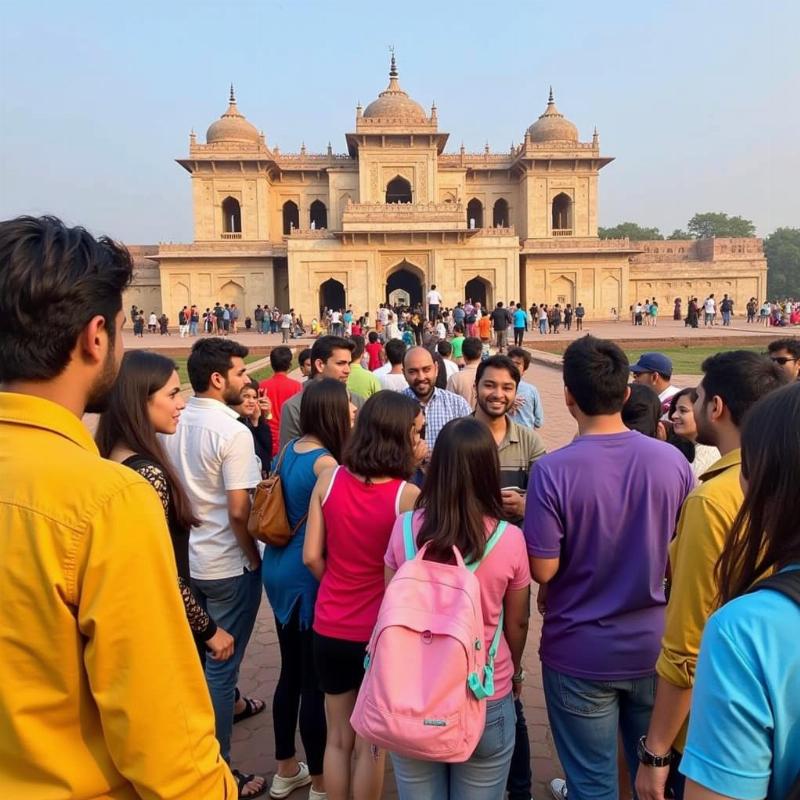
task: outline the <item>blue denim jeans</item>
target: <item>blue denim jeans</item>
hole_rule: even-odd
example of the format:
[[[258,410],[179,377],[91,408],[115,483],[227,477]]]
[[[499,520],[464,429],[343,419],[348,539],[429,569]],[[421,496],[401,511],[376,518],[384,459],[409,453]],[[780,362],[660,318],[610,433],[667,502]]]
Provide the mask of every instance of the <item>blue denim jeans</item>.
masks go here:
[[[237,680],[240,666],[254,626],[261,598],[262,587],[260,569],[234,577],[214,580],[192,580],[191,585],[199,602],[214,621],[235,639],[233,656],[226,661],[217,661],[210,658],[204,658],[205,673],[215,714],[216,734],[223,758],[230,762],[230,747]]]
[[[529,736],[523,706],[520,700],[516,699],[514,704],[516,719],[515,744],[510,764],[510,768],[506,786],[508,794],[508,800],[530,800],[532,793],[532,772],[530,763],[531,753]]]
[[[655,696],[656,674],[636,679],[608,681],[593,681],[571,677],[543,665],[543,684],[548,715],[558,755],[567,779],[570,800],[618,800],[617,739],[620,730],[631,776],[634,780],[638,765],[636,750],[637,740],[647,732]]]
[[[391,756],[400,800],[480,800],[500,800],[504,797],[507,778],[515,741],[515,713],[512,695],[508,694],[504,699],[488,702],[486,724],[481,738],[472,756],[465,763],[449,764],[406,758],[392,753]]]

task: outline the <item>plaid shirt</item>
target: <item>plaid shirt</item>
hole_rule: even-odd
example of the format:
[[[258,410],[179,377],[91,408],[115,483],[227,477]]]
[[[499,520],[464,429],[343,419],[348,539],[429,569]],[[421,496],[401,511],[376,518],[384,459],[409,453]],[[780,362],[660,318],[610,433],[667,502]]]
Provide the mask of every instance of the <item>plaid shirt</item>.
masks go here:
[[[472,413],[472,409],[465,399],[459,395],[449,391],[438,388],[434,388],[433,394],[423,409],[426,421],[426,441],[430,451],[432,452],[437,438],[442,428],[450,421],[457,418],[467,416]],[[410,387],[404,391],[405,395],[415,400],[419,400]]]

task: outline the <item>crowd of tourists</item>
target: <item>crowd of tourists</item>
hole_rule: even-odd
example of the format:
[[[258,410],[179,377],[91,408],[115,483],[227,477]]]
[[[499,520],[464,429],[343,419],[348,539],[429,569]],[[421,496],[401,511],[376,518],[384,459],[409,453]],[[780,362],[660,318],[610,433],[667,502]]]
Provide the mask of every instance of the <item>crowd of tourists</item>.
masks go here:
[[[530,800],[537,741],[529,738],[523,695],[531,587],[543,621],[539,655],[549,725],[564,775],[549,786],[556,798],[764,798],[782,800],[800,791],[800,509],[800,343],[792,337],[771,342],[767,353],[725,351],[705,359],[697,386],[673,386],[672,363],[663,353],[646,353],[632,366],[617,344],[587,335],[572,342],[563,355],[564,402],[578,429],[570,444],[547,454],[539,430],[546,422],[539,393],[525,378],[531,355],[505,335],[522,320],[500,302],[489,316],[495,335],[491,351],[463,305],[451,339],[389,336],[394,309],[379,310],[376,328],[324,333],[297,356],[302,379],[291,376],[295,355],[285,344],[270,351],[271,377],[257,383],[247,375],[246,348],[223,330],[194,342],[187,364],[191,395],[186,400],[174,362],[154,351],[124,351],[122,294],[133,274],[126,248],[50,217],[21,217],[0,226],[0,542],[0,649],[0,796],[11,798],[285,798],[302,787],[310,800],[376,800],[382,796],[387,753],[400,800]],[[245,696],[238,678],[265,594],[274,620],[281,667],[272,698]],[[272,779],[240,770],[231,743],[234,724],[270,712],[275,744]],[[43,315],[64,321],[55,330],[35,324]],[[94,436],[81,418],[100,414]]]

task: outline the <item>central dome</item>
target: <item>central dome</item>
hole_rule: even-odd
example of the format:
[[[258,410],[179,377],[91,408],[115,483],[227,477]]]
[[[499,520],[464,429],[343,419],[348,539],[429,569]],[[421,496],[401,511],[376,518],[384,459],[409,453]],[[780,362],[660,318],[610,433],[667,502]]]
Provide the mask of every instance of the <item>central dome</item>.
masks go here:
[[[211,124],[206,133],[206,141],[208,145],[218,142],[238,142],[259,143],[259,132],[238,110],[234,93],[233,86],[231,86],[228,110],[218,120]]]
[[[557,109],[554,102],[552,87],[551,86],[547,107],[544,113],[539,117],[537,121],[527,129],[532,142],[566,141],[578,142],[578,131],[576,126],[564,117]]]
[[[363,113],[363,118],[382,119],[394,119],[416,124],[425,124],[429,122],[421,105],[414,101],[400,86],[398,80],[398,74],[394,55],[392,55],[389,75],[390,79],[388,87],[379,94],[378,98],[368,105]]]

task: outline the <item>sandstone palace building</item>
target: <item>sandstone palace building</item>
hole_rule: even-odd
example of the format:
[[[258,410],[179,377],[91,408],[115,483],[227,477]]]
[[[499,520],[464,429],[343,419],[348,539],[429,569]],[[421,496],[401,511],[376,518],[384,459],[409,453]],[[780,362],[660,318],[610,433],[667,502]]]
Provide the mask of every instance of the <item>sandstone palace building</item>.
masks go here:
[[[372,311],[387,300],[416,303],[434,283],[449,306],[468,297],[490,305],[498,301],[582,303],[593,318],[609,318],[614,308],[626,314],[629,304],[655,296],[666,310],[675,297],[728,292],[742,309],[750,296],[766,296],[766,264],[759,239],[640,242],[598,239],[599,174],[614,159],[601,153],[598,134],[583,142],[576,127],[556,107],[551,90],[545,110],[508,152],[445,152],[449,134],[440,131],[436,106],[427,111],[401,88],[393,56],[387,88],[368,106],[356,108],[353,130],[345,135],[347,152],[286,153],[273,146],[240,112],[232,89],[227,111],[208,128],[204,144],[191,134],[188,155],[177,161],[191,175],[194,217],[194,242],[133,248],[139,269],[130,300],[149,310],[164,310],[174,321],[182,305],[212,306],[215,302],[236,303],[249,314],[257,303],[295,308],[308,321],[324,307],[352,306],[356,312]]]

